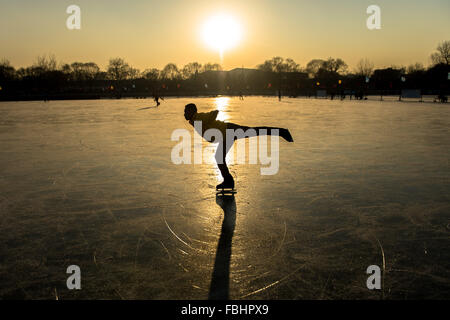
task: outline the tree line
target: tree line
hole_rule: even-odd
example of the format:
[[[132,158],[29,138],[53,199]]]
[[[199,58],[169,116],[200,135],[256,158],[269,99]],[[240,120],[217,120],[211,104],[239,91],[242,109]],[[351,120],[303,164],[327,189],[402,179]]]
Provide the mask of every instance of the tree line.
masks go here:
[[[53,55],[45,56],[38,56],[32,66],[24,68],[15,69],[6,58],[0,61],[0,81],[23,80],[34,78],[50,79],[51,78],[59,78],[69,81],[113,80],[117,81],[143,79],[152,80],[184,80],[192,78],[196,74],[209,71],[222,71],[221,65],[216,63],[207,63],[203,65],[197,62],[189,63],[182,68],[173,63],[169,63],[161,70],[154,68],[146,69],[142,72],[138,69],[132,67],[123,58],[114,58],[110,59],[106,70],[102,71],[96,63],[92,62],[76,62],[69,64],[58,64],[56,57]]]
[[[361,59],[352,71],[342,58],[314,59],[302,67],[291,58],[274,57],[258,65],[256,69],[239,68],[229,71],[223,71],[220,64],[192,62],[180,67],[173,63],[169,63],[163,69],[151,68],[141,71],[131,66],[122,58],[111,58],[104,71],[95,62],[76,62],[69,64],[58,63],[56,56],[39,56],[31,66],[15,69],[6,58],[0,61],[0,99],[15,99],[21,96],[52,95],[60,94],[63,99],[69,95],[93,94],[103,96],[152,95],[157,91],[162,95],[237,94],[270,94],[280,90],[289,95],[313,94],[314,90],[325,89],[329,91],[350,90],[368,91],[373,90],[398,90],[404,88],[430,90],[448,91],[449,81],[450,41],[441,42],[430,56],[432,63],[427,69],[423,64],[418,63],[403,67],[393,66],[376,70],[373,63],[367,59]]]

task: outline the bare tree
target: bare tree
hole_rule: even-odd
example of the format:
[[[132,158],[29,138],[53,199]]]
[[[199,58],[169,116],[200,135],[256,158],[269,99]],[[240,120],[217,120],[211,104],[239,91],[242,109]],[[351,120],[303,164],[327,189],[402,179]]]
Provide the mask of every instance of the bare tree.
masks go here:
[[[322,68],[325,61],[321,59],[312,59],[306,66],[306,71],[309,75],[311,77],[315,77],[318,73],[319,69]]]
[[[338,72],[344,73],[347,71],[348,67],[348,66],[343,60],[339,58],[335,59],[330,57],[330,58],[323,63],[321,68],[322,68],[330,72],[331,72],[340,73]]]
[[[450,41],[443,41],[443,42],[439,44],[437,48],[437,52],[436,52],[431,55],[431,59],[434,65],[443,63],[444,64],[449,65],[450,61]]]
[[[412,64],[407,67],[406,70],[408,74],[412,74],[413,73],[425,71],[425,68],[422,63],[414,63],[416,64]]]
[[[267,60],[262,64],[258,65],[258,69],[263,71],[270,72],[278,73],[285,72],[296,72],[300,70],[299,64],[296,63],[293,59],[289,58],[285,60],[284,58],[280,57],[274,57],[272,58],[273,59]]]
[[[9,80],[13,79],[16,75],[16,73],[14,67],[12,67],[8,59],[3,59],[1,60],[0,61],[0,80]]]
[[[129,77],[130,79],[134,79],[134,80],[139,78],[141,74],[140,70],[136,68],[130,67],[129,72]]]
[[[34,68],[36,68],[40,69],[45,72],[58,70],[57,69],[57,61],[55,55],[51,54],[49,56],[45,55],[39,56],[37,57],[35,62],[33,65]]]
[[[365,58],[363,59],[362,59],[357,63],[355,73],[358,75],[366,77],[370,77],[372,75],[374,68],[374,64],[366,58]]]
[[[273,69],[272,61],[270,60],[266,60],[265,62],[257,66],[258,69],[262,71],[269,72],[274,72],[274,67]]]
[[[180,73],[178,68],[175,63],[170,63],[166,65],[161,72],[161,77],[164,79],[170,80],[179,79],[180,77]]]
[[[142,74],[143,77],[148,80],[152,80],[155,81],[159,79],[160,77],[160,72],[159,70],[155,68],[150,68],[152,69],[146,69]]]
[[[273,71],[279,73],[285,71],[286,67],[284,63],[284,59],[281,57],[275,57],[270,61],[272,61]]]
[[[67,73],[67,71],[71,74],[71,78],[77,81],[94,80],[99,72],[100,72],[100,69],[97,64],[96,64],[92,62],[85,63],[79,62],[75,62],[70,65],[71,66],[65,65],[62,68],[63,72]]]
[[[61,71],[69,77],[67,78],[70,78],[72,73],[72,70],[71,65],[67,64],[63,64],[61,67]]]
[[[130,66],[121,58],[112,58],[114,59],[110,59],[107,71],[109,77],[114,80],[124,80],[128,78],[130,74]]]
[[[270,72],[279,72],[283,71],[284,58],[280,57],[275,57],[271,58],[273,59],[267,60],[262,64],[258,66],[258,69],[263,71]]]
[[[217,63],[207,63],[203,66],[203,70],[204,72],[211,71],[221,71],[222,69],[221,65]]]
[[[197,62],[191,62],[184,66],[182,70],[182,75],[184,79],[189,79],[196,75],[201,71],[202,67],[202,65]]]
[[[299,72],[300,70],[300,65],[296,63],[293,59],[289,58],[288,57],[285,61],[285,65],[286,65],[287,72]]]
[[[0,61],[0,66],[3,66],[1,67],[6,66],[11,67],[11,64],[9,60],[5,58],[2,58]]]

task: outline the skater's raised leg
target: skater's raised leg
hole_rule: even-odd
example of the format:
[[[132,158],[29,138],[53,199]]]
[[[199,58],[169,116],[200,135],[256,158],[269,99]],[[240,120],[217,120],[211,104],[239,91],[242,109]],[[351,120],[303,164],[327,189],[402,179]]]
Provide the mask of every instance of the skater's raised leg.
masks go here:
[[[232,123],[227,124],[227,129],[239,130],[239,129],[243,130],[246,134],[244,136],[240,137],[236,137],[236,139],[244,138],[249,137],[256,136],[252,134],[252,130],[254,130],[253,132],[258,136],[264,135],[268,135],[270,136],[276,134],[271,130],[278,130],[278,135],[285,139],[285,140],[289,142],[293,142],[293,139],[288,129],[275,127],[269,127],[265,126],[253,127],[243,126]],[[247,130],[251,129],[251,131]]]

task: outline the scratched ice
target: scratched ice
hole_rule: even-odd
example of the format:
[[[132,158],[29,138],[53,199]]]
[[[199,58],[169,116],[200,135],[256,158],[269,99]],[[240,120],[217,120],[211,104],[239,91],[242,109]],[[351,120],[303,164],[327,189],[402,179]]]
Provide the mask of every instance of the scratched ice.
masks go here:
[[[450,298],[450,167],[450,107],[446,105],[415,101],[399,102],[394,98],[383,101],[339,101],[285,98],[281,103],[272,97],[221,98],[167,98],[159,108],[149,108],[151,100],[119,100],[0,103],[0,298],[58,299],[205,299],[209,298],[254,299],[309,299]],[[201,111],[219,109],[221,119],[245,125],[289,127],[295,143],[280,142],[278,175],[261,176],[260,165],[234,164],[230,169],[235,178],[238,192],[234,197],[216,198],[214,187],[219,182],[218,171],[212,162],[196,165],[173,165],[170,156],[175,143],[170,138],[173,130],[181,128],[193,131],[183,118],[183,106],[190,101],[196,103]],[[367,267],[374,264],[383,268],[383,290],[371,291],[366,288]],[[74,264],[81,267],[81,290],[69,291],[66,286],[66,267]],[[203,142],[207,157],[211,158],[213,149]]]

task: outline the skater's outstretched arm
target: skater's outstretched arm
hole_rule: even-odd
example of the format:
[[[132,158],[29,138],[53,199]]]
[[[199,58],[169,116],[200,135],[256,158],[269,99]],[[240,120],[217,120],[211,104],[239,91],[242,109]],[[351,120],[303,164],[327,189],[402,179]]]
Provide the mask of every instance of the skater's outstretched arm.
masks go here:
[[[198,121],[202,121],[205,123],[210,123],[216,120],[217,116],[219,111],[218,110],[214,110],[216,111],[213,111],[205,113],[197,113],[194,115],[194,119]]]
[[[293,139],[291,135],[289,130],[284,128],[272,127],[263,126],[257,127],[253,127],[243,126],[232,123],[228,123],[227,128],[230,129],[237,130],[242,129],[247,134],[241,137],[236,137],[236,139],[245,138],[254,136],[267,135],[273,135],[274,131],[279,132],[277,134],[284,139],[289,142],[293,142]],[[249,135],[249,130],[253,130],[254,135],[250,133]]]

